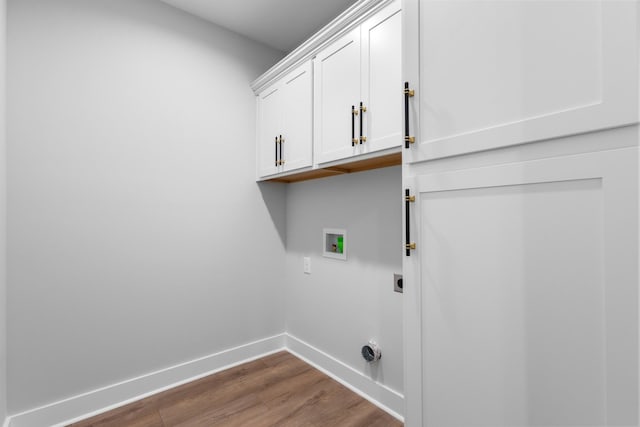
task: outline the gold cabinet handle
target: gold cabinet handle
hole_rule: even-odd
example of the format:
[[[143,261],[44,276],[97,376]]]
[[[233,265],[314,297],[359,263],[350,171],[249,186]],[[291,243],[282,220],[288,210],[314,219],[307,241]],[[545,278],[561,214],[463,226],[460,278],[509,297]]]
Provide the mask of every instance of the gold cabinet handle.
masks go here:
[[[363,136],[363,118],[364,114],[363,113],[367,111],[365,105],[364,107],[363,102],[360,102],[359,111],[360,109],[360,118],[359,122],[360,126],[360,130],[359,143],[361,144],[366,141],[366,137]]]
[[[410,203],[415,203],[415,195],[410,195],[410,190],[405,188],[405,193],[404,197],[405,203],[405,246],[406,256],[411,256],[411,250],[416,250],[416,243],[411,241],[410,228]]]
[[[409,116],[409,98],[414,96],[415,94],[414,90],[409,90],[409,83],[405,81],[404,86],[404,98],[405,116],[404,114],[405,122],[405,134],[404,138],[405,144],[405,149],[409,148],[411,144],[415,143],[415,137],[411,136],[410,137]]]

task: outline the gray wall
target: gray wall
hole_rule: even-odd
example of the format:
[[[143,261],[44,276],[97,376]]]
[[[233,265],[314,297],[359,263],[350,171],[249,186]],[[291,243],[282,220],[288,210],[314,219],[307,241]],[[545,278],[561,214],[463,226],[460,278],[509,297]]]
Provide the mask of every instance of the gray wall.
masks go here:
[[[7,357],[6,340],[6,226],[6,107],[6,89],[5,85],[6,81],[6,0],[0,0],[0,422],[3,422],[7,414],[6,407],[6,399],[7,393],[6,382],[6,361]]]
[[[282,291],[284,240],[285,188],[279,185],[256,185],[254,176],[255,100],[248,83],[274,63],[281,54],[190,16],[154,0],[10,0],[8,11],[8,300],[9,413],[14,413],[278,333],[284,330]]]
[[[288,185],[287,198],[286,315],[287,332],[364,374],[399,392],[403,391],[402,314],[402,295],[393,292],[393,272],[402,273],[402,201],[401,170],[400,166]],[[347,261],[324,258],[321,251],[323,228],[341,228],[347,231]],[[383,356],[377,369],[373,370],[360,356],[360,347],[373,337],[382,348]],[[311,275],[303,274],[303,256],[311,256]]]

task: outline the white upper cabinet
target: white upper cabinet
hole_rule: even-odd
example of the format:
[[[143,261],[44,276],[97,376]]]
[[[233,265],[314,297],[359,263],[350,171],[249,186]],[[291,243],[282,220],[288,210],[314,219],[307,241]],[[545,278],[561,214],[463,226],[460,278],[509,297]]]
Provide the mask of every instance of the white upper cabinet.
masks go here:
[[[318,53],[314,61],[315,151],[318,163],[328,162],[399,146],[401,142],[402,98],[401,87],[402,22],[400,1],[396,0],[369,18],[360,25]]]
[[[282,148],[281,162],[283,171],[290,171],[312,165],[312,69],[311,62],[309,61],[302,66],[296,69],[283,78],[281,87],[282,93],[281,113],[282,117],[282,129],[283,135],[281,144]]]
[[[401,73],[402,51],[402,16],[399,3],[394,3],[365,22],[361,28],[362,39],[361,48],[361,71],[362,75],[361,88],[362,100],[367,109],[364,115],[364,133],[367,138],[366,142],[363,146],[364,152],[371,152],[401,145],[402,99],[402,84]]]
[[[258,141],[257,154],[258,174],[259,178],[310,166],[312,165],[312,71],[311,62],[307,61],[287,74],[272,85],[268,87],[258,95],[258,126],[257,137]]]
[[[268,88],[258,96],[257,154],[258,172],[259,177],[269,176],[278,172],[279,161],[278,154],[278,133],[280,130],[280,116],[281,92],[277,84]]]
[[[405,78],[415,90],[419,104],[410,102],[411,133],[420,137],[405,154],[410,162],[456,155],[630,124],[638,122],[638,83],[637,2],[612,0],[594,1],[478,1],[404,0],[405,49]]]
[[[358,124],[358,118],[352,108],[358,108],[360,100],[360,28],[358,27],[319,53],[314,62],[315,84],[315,140],[319,162],[344,158],[356,154],[356,141],[352,139],[359,135]]]

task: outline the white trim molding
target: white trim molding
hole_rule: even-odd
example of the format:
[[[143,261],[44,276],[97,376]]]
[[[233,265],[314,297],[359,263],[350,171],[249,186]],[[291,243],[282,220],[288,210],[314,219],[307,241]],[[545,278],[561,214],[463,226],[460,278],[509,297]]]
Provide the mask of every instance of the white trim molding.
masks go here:
[[[361,23],[365,19],[391,2],[393,0],[359,0],[345,11],[294,50],[263,74],[251,83],[251,87],[255,94],[259,93],[266,87],[283,75],[283,73],[301,63],[314,57],[317,52],[348,31]]]
[[[284,350],[289,352],[327,375],[403,422],[404,396],[400,393],[354,369],[330,355],[295,337],[286,333],[277,335],[246,344],[114,384],[8,417],[5,421],[3,427],[36,427],[47,426],[60,427],[109,411],[152,395],[256,359]]]
[[[288,351],[321,371],[399,420],[404,421],[403,413],[404,409],[404,395],[377,381],[326,353],[303,341],[286,333],[285,346]]]
[[[11,416],[7,420],[6,427],[63,426],[116,408],[166,390],[198,379],[232,367],[285,349],[285,334],[281,334],[256,341],[157,371],[105,387]]]

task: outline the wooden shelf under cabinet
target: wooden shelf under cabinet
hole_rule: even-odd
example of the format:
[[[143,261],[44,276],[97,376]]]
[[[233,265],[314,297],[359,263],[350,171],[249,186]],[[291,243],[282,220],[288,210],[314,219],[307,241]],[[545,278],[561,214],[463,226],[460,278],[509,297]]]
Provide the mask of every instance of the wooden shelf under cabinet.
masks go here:
[[[321,168],[290,175],[277,177],[268,180],[268,181],[289,183],[328,177],[333,176],[364,171],[381,168],[401,165],[402,161],[402,153],[394,153],[386,155],[363,160],[356,161],[331,167]]]

